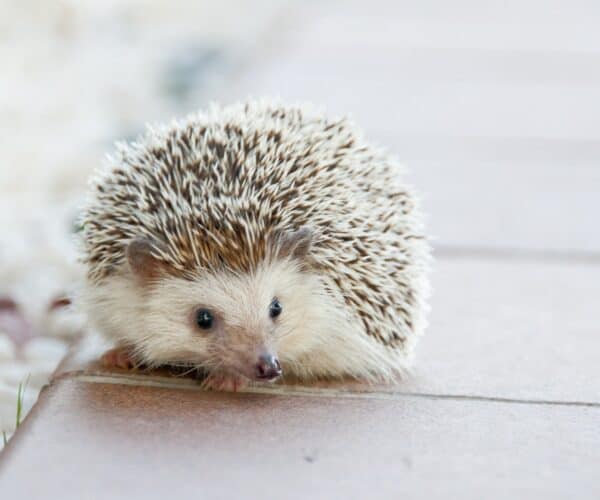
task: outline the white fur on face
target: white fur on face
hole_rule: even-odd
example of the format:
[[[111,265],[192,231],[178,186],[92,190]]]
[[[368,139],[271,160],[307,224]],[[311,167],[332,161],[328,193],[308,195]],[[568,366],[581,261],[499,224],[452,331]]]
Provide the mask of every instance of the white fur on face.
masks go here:
[[[311,303],[319,290],[319,281],[314,275],[301,273],[292,262],[279,262],[274,264],[262,266],[251,274],[240,275],[225,273],[200,275],[192,281],[175,278],[164,279],[149,292],[147,299],[148,315],[154,339],[145,343],[145,355],[152,360],[162,356],[162,346],[173,343],[172,331],[177,330],[177,340],[182,358],[191,353],[193,360],[211,368],[233,371],[252,377],[253,368],[261,354],[268,353],[282,357],[286,354],[297,356],[311,347],[311,340],[298,335],[299,323],[310,318]],[[214,321],[211,330],[202,330],[195,324],[194,317],[197,309],[208,309],[213,315]],[[269,307],[275,297],[283,306],[283,313],[278,318],[270,318]]]
[[[237,373],[250,377],[260,354],[269,353],[278,356],[284,372],[302,378],[347,375],[370,379],[392,376],[404,368],[400,359],[391,355],[393,351],[371,341],[362,331],[357,319],[349,317],[341,297],[334,297],[321,276],[300,270],[293,259],[264,264],[250,274],[221,273],[200,275],[192,281],[173,277],[167,277],[148,287],[137,284],[130,276],[111,279],[104,285],[89,288],[90,295],[85,300],[91,318],[104,333],[119,343],[132,347],[139,360],[149,365],[172,364],[196,365],[211,370],[220,370]],[[195,313],[200,307],[210,310],[215,318],[211,330],[202,330],[194,323]],[[275,297],[283,306],[282,314],[274,319],[269,316],[269,306]]]
[[[279,356],[283,363],[285,358],[295,358],[310,350],[314,343],[309,336],[304,335],[306,323],[310,324],[314,319],[311,310],[318,311],[323,299],[321,283],[315,275],[301,272],[293,261],[282,261],[264,265],[251,274],[222,273],[199,275],[193,281],[172,277],[167,277],[152,285],[144,287],[127,276],[112,279],[104,285],[88,289],[89,296],[84,301],[92,319],[99,329],[119,343],[131,346],[140,359],[151,365],[166,363],[198,364],[210,368],[238,372],[250,376],[260,354],[268,352]],[[211,330],[202,330],[194,323],[195,313],[200,308],[210,309],[215,319]],[[270,318],[269,306],[275,297],[283,306],[283,313],[277,318]]]

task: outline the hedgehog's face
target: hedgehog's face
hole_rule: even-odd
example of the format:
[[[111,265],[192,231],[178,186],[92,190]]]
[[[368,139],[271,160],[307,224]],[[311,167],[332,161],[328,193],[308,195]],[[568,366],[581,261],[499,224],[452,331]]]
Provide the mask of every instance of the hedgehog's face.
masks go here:
[[[294,363],[313,346],[310,328],[318,328],[324,291],[320,278],[302,268],[303,244],[307,250],[309,244],[298,239],[293,250],[263,263],[251,273],[244,274],[225,272],[199,272],[192,281],[166,275],[155,279],[142,296],[144,313],[140,324],[133,329],[140,332],[130,342],[138,352],[140,358],[152,364],[171,363],[196,364],[211,370],[240,374],[250,379],[273,380],[280,375],[288,363]],[[129,259],[135,271],[135,256],[130,251]],[[144,261],[143,269],[148,270],[148,262]]]

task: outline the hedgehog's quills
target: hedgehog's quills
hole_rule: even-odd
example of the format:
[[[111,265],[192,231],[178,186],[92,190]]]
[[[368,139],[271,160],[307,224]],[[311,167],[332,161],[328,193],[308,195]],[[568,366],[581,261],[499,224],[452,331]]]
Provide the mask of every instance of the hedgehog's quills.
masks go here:
[[[88,267],[88,283],[82,298],[92,323],[118,345],[129,350],[136,361],[150,366],[169,364],[195,365],[211,372],[208,386],[235,389],[241,379],[273,380],[281,374],[304,378],[348,376],[368,380],[389,380],[407,371],[416,339],[424,328],[429,252],[412,192],[403,184],[397,163],[362,140],[360,133],[347,120],[331,120],[305,108],[251,102],[199,114],[165,128],[151,131],[131,145],[121,145],[103,173],[94,181],[83,221],[84,260]]]

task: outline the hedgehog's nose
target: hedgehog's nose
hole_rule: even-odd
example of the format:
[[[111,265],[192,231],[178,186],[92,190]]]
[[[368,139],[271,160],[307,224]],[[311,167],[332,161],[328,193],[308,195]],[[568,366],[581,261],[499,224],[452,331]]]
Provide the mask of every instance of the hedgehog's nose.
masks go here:
[[[256,379],[261,380],[274,380],[282,374],[282,371],[280,363],[276,357],[270,354],[264,354],[259,357],[258,362],[255,367],[255,373]]]

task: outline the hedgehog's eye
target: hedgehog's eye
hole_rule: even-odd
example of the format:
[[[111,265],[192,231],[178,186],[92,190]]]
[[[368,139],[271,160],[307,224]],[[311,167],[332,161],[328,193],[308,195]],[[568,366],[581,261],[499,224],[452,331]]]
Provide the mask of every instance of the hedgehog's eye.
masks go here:
[[[269,309],[269,314],[271,318],[275,318],[279,316],[281,314],[282,310],[282,306],[278,299],[275,298],[271,303]]]
[[[196,313],[196,323],[199,328],[206,330],[210,329],[212,327],[214,319],[212,314],[209,310],[205,309],[199,309]]]

